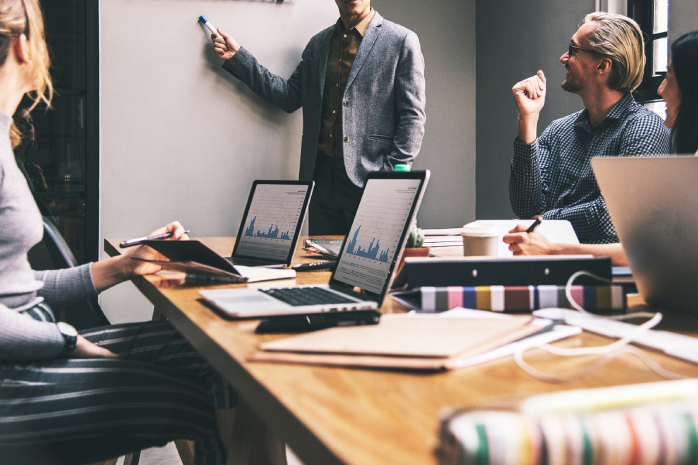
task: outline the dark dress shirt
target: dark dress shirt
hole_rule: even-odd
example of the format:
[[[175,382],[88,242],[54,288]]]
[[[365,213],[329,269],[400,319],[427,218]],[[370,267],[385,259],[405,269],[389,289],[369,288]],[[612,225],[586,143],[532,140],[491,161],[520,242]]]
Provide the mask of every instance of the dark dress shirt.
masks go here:
[[[332,41],[328,60],[323,99],[322,117],[318,148],[318,154],[332,157],[343,158],[342,103],[347,80],[363,37],[376,11],[371,9],[371,13],[358,24],[347,31],[340,17],[335,26],[336,31]]]

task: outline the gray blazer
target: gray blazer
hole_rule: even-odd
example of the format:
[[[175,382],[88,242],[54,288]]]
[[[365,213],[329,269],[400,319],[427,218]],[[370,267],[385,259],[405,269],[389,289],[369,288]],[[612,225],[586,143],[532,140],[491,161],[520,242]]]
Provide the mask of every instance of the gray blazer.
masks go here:
[[[425,95],[424,62],[417,35],[408,29],[384,19],[376,12],[363,38],[348,78],[343,99],[344,162],[348,176],[358,186],[362,187],[370,171],[391,170],[396,163],[411,163],[419,151],[424,134],[425,116]],[[289,113],[303,106],[303,132],[300,171],[300,180],[311,180],[314,172],[321,122],[321,116],[327,64],[332,39],[335,29],[334,25],[313,36],[302,54],[302,61],[288,80],[273,74],[263,66],[243,47],[222,66],[247,85],[259,96]]]

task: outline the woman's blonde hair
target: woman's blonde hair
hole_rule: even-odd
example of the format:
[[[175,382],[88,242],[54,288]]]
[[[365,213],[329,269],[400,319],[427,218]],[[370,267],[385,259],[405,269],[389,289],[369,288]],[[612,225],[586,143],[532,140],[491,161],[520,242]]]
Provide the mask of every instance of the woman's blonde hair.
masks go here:
[[[600,12],[596,12],[587,15],[582,23],[593,22],[597,23],[597,27],[588,37],[593,50],[611,59],[613,63],[609,85],[612,89],[624,92],[633,92],[642,82],[646,59],[643,36],[641,29],[635,21],[625,16]]]
[[[10,48],[14,40],[24,34],[27,38],[29,49],[29,56],[32,66],[32,77],[36,85],[36,89],[28,94],[32,103],[28,110],[32,110],[42,101],[49,107],[53,94],[53,88],[49,71],[50,65],[50,60],[45,38],[43,18],[38,0],[1,0],[0,5],[0,66],[4,65],[7,59]],[[19,144],[22,136],[13,123],[10,133],[11,142],[13,147]]]

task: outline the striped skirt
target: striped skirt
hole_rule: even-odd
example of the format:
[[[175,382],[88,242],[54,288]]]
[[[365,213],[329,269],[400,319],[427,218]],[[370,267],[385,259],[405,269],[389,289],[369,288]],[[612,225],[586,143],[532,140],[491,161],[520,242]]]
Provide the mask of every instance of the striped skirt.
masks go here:
[[[168,322],[147,322],[115,325],[82,331],[81,335],[92,342],[120,355],[122,359],[59,359],[29,363],[0,363],[0,455],[3,464],[55,463],[76,464],[96,462],[154,446],[162,446],[175,439],[189,439],[195,442],[196,464],[224,464],[227,457],[215,423],[214,408],[231,408],[237,402],[237,395],[226,382]],[[54,321],[50,309],[42,304],[25,312],[36,319]]]

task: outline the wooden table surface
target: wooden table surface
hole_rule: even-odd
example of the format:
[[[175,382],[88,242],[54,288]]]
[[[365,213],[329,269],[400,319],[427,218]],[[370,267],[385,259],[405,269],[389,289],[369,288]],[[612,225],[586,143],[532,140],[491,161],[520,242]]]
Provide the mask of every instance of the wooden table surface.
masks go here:
[[[288,442],[290,446],[307,465],[356,464],[436,464],[434,452],[438,437],[439,416],[446,408],[460,406],[492,396],[505,395],[523,396],[554,391],[656,381],[662,380],[633,356],[622,355],[595,372],[571,383],[550,384],[536,380],[518,368],[511,357],[474,367],[438,374],[413,374],[402,372],[258,363],[246,361],[260,343],[288,335],[258,335],[253,332],[259,320],[234,321],[225,319],[201,301],[198,292],[202,287],[183,284],[179,281],[153,275],[133,280],[140,290],[234,386],[248,405]],[[590,363],[590,358],[563,359],[537,350],[527,352],[526,359],[537,368],[555,374],[571,373]],[[301,272],[296,279],[256,283],[249,286],[265,287],[328,283],[330,272]],[[698,335],[698,317],[666,313],[660,328]],[[652,358],[668,369],[692,377],[698,377],[698,366],[649,351]],[[571,347],[608,344],[611,340],[591,334],[584,333],[555,344]],[[235,238],[197,238],[224,256],[230,256]],[[111,256],[119,254],[118,244],[122,239],[106,239],[105,250]],[[387,298],[381,312],[398,312],[404,309]],[[459,254],[459,249],[436,248],[432,252],[445,255]],[[295,262],[313,261],[299,247]]]

